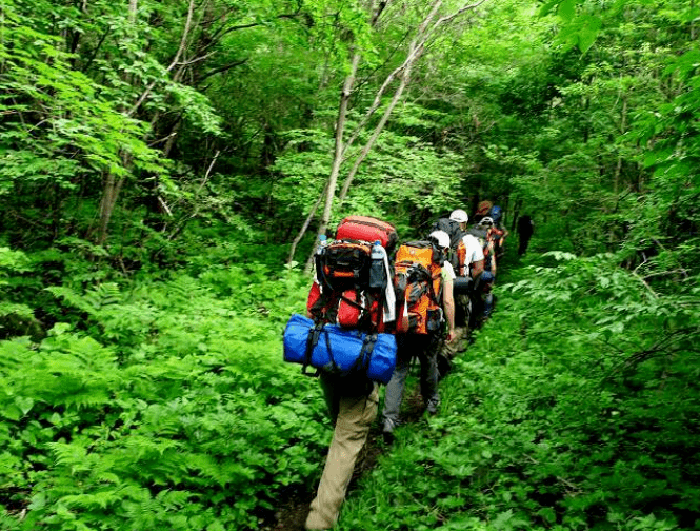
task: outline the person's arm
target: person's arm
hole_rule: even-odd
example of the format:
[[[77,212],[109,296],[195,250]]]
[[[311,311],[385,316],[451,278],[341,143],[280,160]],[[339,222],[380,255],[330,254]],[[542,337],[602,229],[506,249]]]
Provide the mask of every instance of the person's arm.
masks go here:
[[[484,268],[484,259],[482,258],[483,259],[479,260],[473,262],[472,273],[472,278],[475,278],[483,272]]]
[[[488,245],[488,251],[491,256],[491,271],[494,276],[496,275],[496,263],[495,248],[495,244],[493,240],[489,240]]]
[[[452,278],[446,278],[444,283],[443,292],[443,307],[447,321],[448,329],[447,341],[451,341],[455,336],[455,312],[454,289],[454,282]]]

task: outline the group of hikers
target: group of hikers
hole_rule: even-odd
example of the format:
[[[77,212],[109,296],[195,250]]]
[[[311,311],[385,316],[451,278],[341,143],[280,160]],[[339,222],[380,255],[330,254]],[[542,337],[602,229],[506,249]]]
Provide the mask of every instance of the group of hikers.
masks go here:
[[[306,315],[288,323],[285,333],[285,360],[303,363],[303,373],[310,366],[315,369],[335,428],[317,493],[305,522],[305,529],[330,529],[335,526],[357,459],[378,413],[380,384],[386,384],[381,421],[383,435],[389,443],[400,420],[400,410],[411,361],[418,358],[420,366],[420,391],[426,414],[437,415],[440,404],[438,381],[449,369],[451,360],[466,348],[471,333],[493,314],[495,299],[492,291],[508,232],[503,225],[502,209],[488,201],[480,203],[471,221],[465,210],[459,208],[436,221],[424,239],[400,243],[393,225],[372,217],[350,216],[341,221],[333,240],[320,239],[316,255],[314,282],[307,298]]]

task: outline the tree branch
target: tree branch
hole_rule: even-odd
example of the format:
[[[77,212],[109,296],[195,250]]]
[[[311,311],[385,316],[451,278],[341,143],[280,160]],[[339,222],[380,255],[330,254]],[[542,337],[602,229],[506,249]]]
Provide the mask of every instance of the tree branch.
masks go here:
[[[198,82],[199,83],[212,76],[221,73],[225,72],[232,68],[243,64],[247,62],[248,58],[236,61],[223,65],[203,74],[199,79]]]
[[[186,46],[186,44],[193,16],[195,0],[190,0],[187,16],[181,39],[179,48],[171,64],[167,67],[165,72],[168,73],[178,64]],[[156,83],[161,80],[157,79],[148,85],[131,110],[126,115],[130,117],[134,115],[143,102],[149,95]]]

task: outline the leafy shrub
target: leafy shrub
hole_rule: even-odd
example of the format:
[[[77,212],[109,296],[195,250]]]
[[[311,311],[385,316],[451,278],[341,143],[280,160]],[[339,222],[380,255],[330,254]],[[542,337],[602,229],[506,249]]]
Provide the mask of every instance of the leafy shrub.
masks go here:
[[[694,342],[699,326],[696,297],[691,289],[666,297],[655,293],[636,276],[618,268],[615,257],[600,256],[584,260],[556,252],[542,259],[548,266],[532,266],[518,273],[509,284],[499,287],[499,311],[480,333],[477,342],[455,361],[455,371],[443,381],[441,415],[399,430],[396,444],[351,499],[341,520],[341,529],[611,529],[694,529],[700,518],[697,463],[700,419],[697,383],[700,369]]]
[[[65,287],[49,289],[72,319],[58,323],[38,346],[23,338],[0,342],[0,408],[5,422],[0,430],[0,465],[5,479],[0,485],[0,500],[5,507],[3,525],[9,529],[255,529],[274,513],[277,497],[288,488],[309,489],[320,471],[317,463],[330,435],[322,422],[323,410],[312,380],[301,378],[293,367],[281,363],[281,329],[288,315],[302,307],[308,279],[291,270],[274,279],[264,267],[252,265],[241,268],[213,268],[196,279],[179,273],[167,282],[104,283],[83,292]]]

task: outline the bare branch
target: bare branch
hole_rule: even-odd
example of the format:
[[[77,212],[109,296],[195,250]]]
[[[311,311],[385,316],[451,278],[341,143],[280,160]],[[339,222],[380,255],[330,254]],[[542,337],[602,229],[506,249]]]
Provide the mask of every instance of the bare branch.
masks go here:
[[[298,244],[308,229],[310,223],[315,216],[326,194],[328,183],[326,183],[323,190],[311,210],[307,216],[301,229],[293,241],[288,258],[288,264],[291,264],[294,258]]]
[[[178,64],[186,46],[186,44],[193,16],[195,0],[190,0],[187,16],[181,39],[179,48],[172,62],[166,69],[166,73],[168,73]],[[160,80],[156,79],[148,85],[131,110],[127,114],[127,116],[133,116],[143,102],[149,95],[155,85]]]
[[[208,179],[215,164],[221,152],[222,151],[218,150],[217,151],[206,172],[195,195],[199,196],[205,184]]]
[[[202,56],[186,61],[182,61],[178,63],[178,66],[186,66],[205,60],[214,55],[214,52],[210,52]]]
[[[653,291],[653,290],[646,281],[646,280],[639,275],[635,272],[632,272],[632,275],[640,281],[651,295],[656,299],[659,297],[657,293]]]
[[[247,62],[248,58],[242,60],[231,62],[216,68],[204,74],[199,78],[198,83],[203,81],[209,77],[221,73],[225,72],[232,68],[243,64]]]

